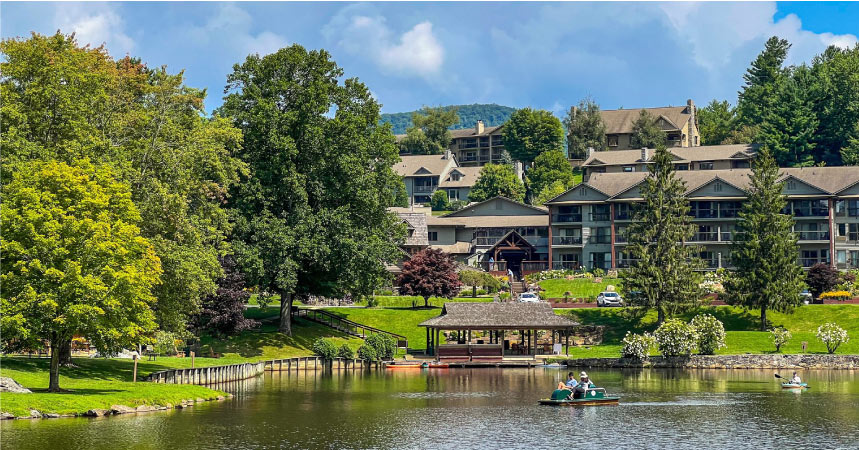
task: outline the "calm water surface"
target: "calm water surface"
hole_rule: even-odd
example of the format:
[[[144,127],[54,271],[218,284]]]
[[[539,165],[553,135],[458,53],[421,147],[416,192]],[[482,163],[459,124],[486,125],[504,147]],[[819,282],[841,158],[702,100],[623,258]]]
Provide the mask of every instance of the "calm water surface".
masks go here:
[[[551,369],[452,369],[448,370],[351,373],[267,374],[261,378],[223,387],[236,393],[234,399],[181,410],[95,419],[74,418],[33,421],[4,421],[0,426],[2,449],[37,449],[168,448],[172,449],[341,448],[700,448],[859,448],[859,371],[804,371],[800,374],[813,388],[803,392],[782,391],[771,371],[727,370],[670,371],[666,370],[589,371],[594,382],[623,397],[619,406],[585,407],[554,407],[537,405],[537,400],[548,395],[566,371]]]

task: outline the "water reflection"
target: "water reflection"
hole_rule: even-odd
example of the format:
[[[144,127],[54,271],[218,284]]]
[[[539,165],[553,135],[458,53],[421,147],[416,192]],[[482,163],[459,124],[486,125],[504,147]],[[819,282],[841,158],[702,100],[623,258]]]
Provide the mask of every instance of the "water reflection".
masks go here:
[[[553,369],[451,369],[431,370],[300,372],[267,373],[259,378],[218,386],[236,395],[232,400],[195,406],[184,410],[96,419],[62,419],[35,421],[10,421],[0,424],[3,448],[39,449],[90,448],[420,448],[523,447],[656,448],[788,447],[859,448],[859,375],[854,371],[804,371],[800,374],[813,388],[803,392],[783,391],[771,371],[731,370],[589,370],[592,380],[623,397],[619,406],[562,408],[538,406],[536,400],[547,395],[568,371]]]

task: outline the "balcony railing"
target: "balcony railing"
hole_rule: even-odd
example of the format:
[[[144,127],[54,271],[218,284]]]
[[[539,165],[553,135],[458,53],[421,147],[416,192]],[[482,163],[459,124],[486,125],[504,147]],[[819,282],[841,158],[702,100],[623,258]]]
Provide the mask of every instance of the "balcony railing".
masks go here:
[[[487,261],[483,261],[479,263],[479,267],[483,270],[489,272],[506,272],[507,268],[506,261],[497,261],[491,262]]]
[[[610,244],[611,242],[611,236],[609,235],[591,235],[589,238],[588,242],[591,244]]]
[[[589,261],[588,266],[591,270],[598,268],[605,270],[607,270],[611,269],[611,262],[609,261]]]
[[[552,217],[553,222],[562,223],[573,223],[582,222],[582,214],[557,214]]]
[[[615,214],[615,220],[631,220],[632,218],[632,213],[627,211],[616,211]]]
[[[699,219],[714,219],[719,218],[718,210],[714,209],[708,209],[706,210],[691,210],[689,214],[693,217]]]
[[[548,269],[548,261],[522,261],[521,266],[522,273],[527,272],[536,272],[543,271]]]
[[[437,189],[437,186],[429,185],[418,185],[414,186],[414,192],[417,193],[430,193]]]
[[[829,231],[797,231],[798,240],[803,241],[818,241],[829,240]]]
[[[593,222],[602,221],[609,221],[610,219],[610,214],[608,213],[590,213],[590,221],[595,221]]]
[[[815,264],[822,263],[828,263],[828,261],[824,258],[800,258],[799,262],[802,267],[807,268],[814,266]]]
[[[578,270],[581,268],[581,264],[577,261],[552,261],[552,270]]]
[[[721,232],[720,239],[722,241],[726,242],[730,242],[732,239],[732,233],[728,231],[729,232]]]
[[[618,259],[616,262],[616,266],[619,268],[628,268],[632,266],[637,260],[628,258],[626,259]]]
[[[582,244],[582,236],[553,236],[552,245],[578,245]]]
[[[617,233],[615,237],[615,242],[616,244],[623,243],[628,243],[628,239],[626,235],[625,234]]]
[[[692,239],[691,237],[690,242],[719,242],[719,232],[698,232],[693,234]]]

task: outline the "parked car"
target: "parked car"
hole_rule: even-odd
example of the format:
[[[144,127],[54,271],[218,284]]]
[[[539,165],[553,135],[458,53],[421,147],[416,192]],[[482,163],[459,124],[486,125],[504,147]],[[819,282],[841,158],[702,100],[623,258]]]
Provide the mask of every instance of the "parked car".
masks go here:
[[[541,301],[540,300],[537,294],[531,292],[527,292],[519,295],[519,302],[533,303],[537,303]]]
[[[614,292],[601,292],[597,298],[597,303],[598,307],[609,307],[613,306],[622,307],[623,305],[623,299],[618,293]]]
[[[801,301],[802,301],[806,304],[808,304],[812,303],[814,299],[812,294],[811,294],[809,290],[805,289],[800,294]]]

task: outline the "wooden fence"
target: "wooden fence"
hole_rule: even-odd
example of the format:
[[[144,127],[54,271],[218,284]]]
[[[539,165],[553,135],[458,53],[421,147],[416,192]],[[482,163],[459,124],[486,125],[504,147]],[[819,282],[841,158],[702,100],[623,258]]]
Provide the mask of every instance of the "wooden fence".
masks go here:
[[[383,363],[365,361],[357,359],[347,359],[337,358],[326,363],[321,357],[309,356],[238,364],[193,368],[171,369],[155,372],[146,377],[146,381],[157,383],[207,385],[244,380],[258,376],[267,371],[280,371],[321,370],[328,368],[335,370],[361,370],[373,368],[384,368]]]

